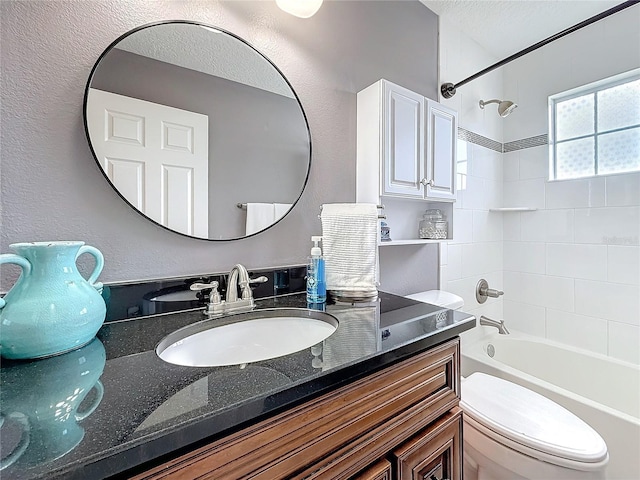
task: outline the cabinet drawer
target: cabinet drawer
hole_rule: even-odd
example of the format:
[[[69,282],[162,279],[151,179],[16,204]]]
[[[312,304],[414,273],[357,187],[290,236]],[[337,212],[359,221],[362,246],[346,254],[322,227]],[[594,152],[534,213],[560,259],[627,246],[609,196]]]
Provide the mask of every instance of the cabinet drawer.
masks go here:
[[[235,479],[248,477],[265,480],[314,476],[314,472],[342,462],[342,456],[351,451],[341,470],[352,476],[385,454],[389,450],[414,434],[458,403],[459,381],[459,341],[455,339],[278,415],[196,450],[136,477],[140,479],[170,478],[175,479]],[[339,475],[325,478],[349,478]],[[403,429],[393,428],[399,424]]]
[[[377,462],[373,465],[362,472],[351,478],[351,480],[392,480],[392,465],[388,460],[384,459]]]
[[[462,452],[461,435],[462,421],[461,410],[457,407],[424,431],[417,435],[393,452],[395,460],[397,475],[397,480],[461,480],[462,476],[461,456]]]

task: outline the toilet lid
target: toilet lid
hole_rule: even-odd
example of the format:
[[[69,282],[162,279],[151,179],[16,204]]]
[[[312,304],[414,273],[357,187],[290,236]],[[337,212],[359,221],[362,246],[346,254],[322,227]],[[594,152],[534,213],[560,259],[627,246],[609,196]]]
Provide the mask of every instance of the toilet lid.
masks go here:
[[[499,378],[477,372],[466,378],[462,385],[462,400],[460,406],[467,415],[491,431],[516,443],[543,453],[564,459],[590,463],[601,462],[608,457],[607,447],[601,436],[592,428],[571,412],[547,398],[523,387]]]
[[[441,290],[429,290],[408,295],[405,297],[415,300],[455,310],[461,308],[464,304],[463,299],[457,295]]]

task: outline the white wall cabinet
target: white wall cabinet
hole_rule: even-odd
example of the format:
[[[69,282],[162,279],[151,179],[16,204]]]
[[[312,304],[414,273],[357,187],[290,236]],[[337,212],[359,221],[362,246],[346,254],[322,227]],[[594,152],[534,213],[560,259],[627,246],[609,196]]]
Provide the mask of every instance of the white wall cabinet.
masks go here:
[[[381,195],[420,197],[424,196],[422,180],[425,170],[425,140],[424,136],[425,98],[411,91],[384,81],[381,85],[383,94],[382,121],[383,138],[382,189]]]
[[[451,204],[456,199],[456,171],[457,113],[433,100],[383,79],[357,93],[357,133],[356,202],[392,204],[395,211],[386,210],[394,239],[393,225],[402,225],[395,235],[398,241],[418,240],[418,218],[414,212],[430,208],[440,208],[448,215],[450,231],[453,209]],[[419,205],[406,203],[417,200],[421,201]]]
[[[457,113],[450,109],[405,88],[384,80],[380,80],[357,94],[357,178],[356,193],[358,201],[377,201],[380,196],[386,196],[445,201],[455,201],[455,166],[457,135]]]
[[[432,100],[427,99],[426,108],[426,165],[426,174],[425,197],[429,199],[438,199],[448,201],[455,201],[456,195],[456,156],[457,134],[457,112]]]

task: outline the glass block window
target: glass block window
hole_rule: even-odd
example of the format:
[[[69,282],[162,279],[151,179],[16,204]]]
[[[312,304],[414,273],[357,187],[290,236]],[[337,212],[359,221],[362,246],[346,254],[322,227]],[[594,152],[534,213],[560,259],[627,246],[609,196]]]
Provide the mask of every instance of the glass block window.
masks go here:
[[[550,153],[550,180],[558,180],[635,171],[640,171],[640,69],[549,97],[550,127],[549,137]]]

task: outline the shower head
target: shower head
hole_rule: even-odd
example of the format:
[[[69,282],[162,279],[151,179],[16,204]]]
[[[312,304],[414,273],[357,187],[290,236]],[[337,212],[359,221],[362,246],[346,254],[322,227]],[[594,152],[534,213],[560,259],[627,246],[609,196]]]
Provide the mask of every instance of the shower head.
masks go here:
[[[496,99],[485,101],[480,100],[479,103],[480,108],[483,109],[486,104],[494,103],[498,103],[498,113],[502,118],[507,117],[516,107],[517,109],[517,104],[510,101],[503,101]]]

